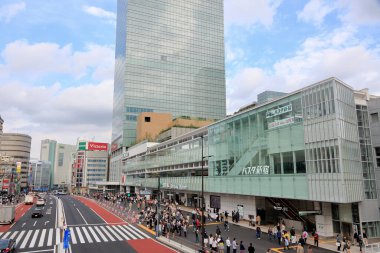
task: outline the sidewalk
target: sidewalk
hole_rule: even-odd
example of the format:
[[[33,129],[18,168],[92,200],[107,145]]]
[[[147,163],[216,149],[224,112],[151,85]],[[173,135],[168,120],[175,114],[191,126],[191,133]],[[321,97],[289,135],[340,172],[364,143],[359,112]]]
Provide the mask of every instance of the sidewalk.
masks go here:
[[[338,252],[337,249],[336,242],[335,238],[328,237],[324,237],[320,236],[319,241],[319,248],[323,248],[329,250]],[[255,230],[255,227],[249,225],[249,221],[247,220],[242,219],[237,223],[229,223],[239,226]],[[351,253],[360,253],[359,247],[357,246],[351,246]],[[261,231],[267,234],[269,226],[267,225],[260,225]],[[184,206],[180,206],[181,210],[188,212],[190,212],[194,209],[189,207]],[[296,234],[297,238],[300,238],[302,231],[296,231]],[[309,235],[308,239],[307,240],[308,242],[312,242],[314,241],[313,237]],[[229,216],[229,222],[231,222],[231,218]],[[205,210],[205,215],[207,215],[207,213]],[[342,251],[343,247],[341,247]],[[364,253],[364,249],[363,247],[363,251]]]

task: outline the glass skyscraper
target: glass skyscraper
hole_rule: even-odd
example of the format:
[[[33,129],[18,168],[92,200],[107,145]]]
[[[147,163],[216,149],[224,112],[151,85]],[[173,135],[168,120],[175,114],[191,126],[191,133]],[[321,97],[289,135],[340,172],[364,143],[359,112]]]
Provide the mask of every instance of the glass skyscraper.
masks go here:
[[[142,112],[167,112],[172,113],[173,117],[186,116],[213,119],[220,119],[224,117],[226,112],[226,101],[224,47],[223,0],[118,0],[117,13],[117,27],[115,56],[114,103],[112,129],[112,150],[129,146],[135,142],[136,134],[136,119],[138,114]]]

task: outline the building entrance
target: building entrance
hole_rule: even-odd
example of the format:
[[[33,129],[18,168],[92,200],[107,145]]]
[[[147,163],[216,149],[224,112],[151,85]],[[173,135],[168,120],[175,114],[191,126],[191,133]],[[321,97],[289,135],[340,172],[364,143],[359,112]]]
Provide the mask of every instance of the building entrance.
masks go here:
[[[352,234],[353,234],[352,229],[352,225],[351,223],[343,222],[341,223],[342,229],[342,233],[343,237],[351,238]]]

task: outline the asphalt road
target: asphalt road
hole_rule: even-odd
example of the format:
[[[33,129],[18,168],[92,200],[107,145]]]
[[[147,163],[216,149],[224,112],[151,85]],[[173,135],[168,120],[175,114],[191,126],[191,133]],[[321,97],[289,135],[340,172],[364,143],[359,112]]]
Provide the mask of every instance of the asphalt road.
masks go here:
[[[175,252],[163,246],[152,239],[152,235],[136,225],[129,224],[120,220],[120,223],[107,223],[104,210],[100,213],[98,205],[91,204],[91,208],[87,206],[77,199],[71,196],[62,196],[58,197],[46,195],[46,204],[43,208],[43,218],[32,218],[31,215],[36,206],[35,205],[29,210],[7,231],[0,234],[0,238],[9,238],[16,239],[16,252],[26,253],[49,252],[58,252],[58,246],[62,241],[62,231],[59,226],[61,216],[71,233],[69,253],[91,253],[95,252],[100,253],[122,253],[146,253],[150,252],[161,253],[173,253]],[[24,208],[23,203],[20,208]]]

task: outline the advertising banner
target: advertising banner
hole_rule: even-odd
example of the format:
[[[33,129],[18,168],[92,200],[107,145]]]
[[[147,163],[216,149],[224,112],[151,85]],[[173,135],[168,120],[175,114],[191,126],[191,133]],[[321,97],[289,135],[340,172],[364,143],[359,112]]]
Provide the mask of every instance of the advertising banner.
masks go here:
[[[21,172],[21,162],[16,162],[16,173],[20,174]]]
[[[87,142],[79,142],[78,146],[78,150],[86,150]]]
[[[4,189],[8,189],[10,184],[10,179],[3,179],[3,183],[2,187],[3,191]]]
[[[88,150],[95,151],[107,151],[108,149],[108,143],[104,143],[92,142],[88,142]]]

